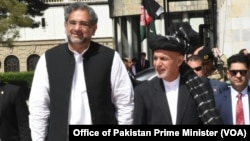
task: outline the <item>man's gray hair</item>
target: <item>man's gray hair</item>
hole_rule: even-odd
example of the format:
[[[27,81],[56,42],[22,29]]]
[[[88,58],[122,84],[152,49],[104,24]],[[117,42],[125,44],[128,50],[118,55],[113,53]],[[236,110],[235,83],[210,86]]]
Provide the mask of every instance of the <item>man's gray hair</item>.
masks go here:
[[[79,10],[84,10],[88,12],[90,17],[90,20],[91,24],[97,24],[98,20],[97,14],[95,12],[93,8],[92,8],[87,4],[83,2],[77,2],[73,3],[69,4],[70,5],[65,8],[64,18],[65,16],[65,21],[68,21],[69,16],[72,11],[75,11],[81,9]]]

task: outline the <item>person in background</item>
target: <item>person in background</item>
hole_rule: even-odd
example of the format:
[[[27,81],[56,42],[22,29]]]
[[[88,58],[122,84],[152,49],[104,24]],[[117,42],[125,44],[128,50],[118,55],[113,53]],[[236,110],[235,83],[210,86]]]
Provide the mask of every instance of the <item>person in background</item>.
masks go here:
[[[218,109],[224,124],[229,125],[248,124],[249,126],[250,122],[249,120],[250,118],[249,112],[250,108],[250,87],[248,86],[249,74],[250,62],[247,56],[240,54],[235,54],[228,58],[227,63],[228,65],[227,76],[231,84],[231,88],[215,96],[215,101],[217,109]],[[237,123],[237,103],[239,95],[243,105],[239,107],[243,107],[243,113],[242,115],[243,119],[241,123]]]
[[[239,53],[239,54],[248,55],[249,53],[247,49],[245,48],[244,48],[240,50]]]
[[[133,75],[136,75],[138,70],[138,69],[137,66],[138,68],[137,64],[138,60],[136,58],[132,58],[132,71]]]
[[[133,65],[131,59],[128,57],[123,57],[122,59],[127,70],[129,76],[132,84],[133,86],[134,87],[135,87],[137,83],[135,79],[135,76],[132,71],[132,67]]]
[[[150,67],[150,63],[146,58],[146,54],[147,53],[143,52],[141,53],[141,57],[137,64],[137,67],[138,71],[136,72],[140,72]]]
[[[248,58],[250,62],[250,54],[246,48],[244,48],[240,50],[239,53],[239,54],[246,55]],[[250,87],[250,80],[249,78],[248,84]]]
[[[64,26],[68,42],[57,46],[48,50],[40,57],[35,70],[30,94],[29,103],[30,117],[29,115],[32,140],[37,141],[68,141],[69,125],[98,125],[102,124],[109,125],[129,125],[133,123],[134,98],[134,94],[130,79],[118,52],[112,49],[92,41],[92,36],[96,33],[98,18],[94,10],[84,2],[75,2],[68,5],[65,9],[65,19]]]
[[[227,81],[226,74],[226,68],[227,66],[226,61],[227,59],[225,55],[220,52],[218,48],[216,48],[210,49],[209,47],[205,47],[203,46],[199,48],[194,52],[195,55],[199,55],[203,60],[204,66],[206,69],[206,74],[207,78],[211,79],[215,79],[221,81],[221,82],[225,82]]]
[[[7,84],[3,82],[0,81],[0,140],[3,141],[31,141],[31,134],[29,126],[29,120],[28,118],[29,114],[27,102],[28,94],[25,88],[20,86],[11,84]]]
[[[206,74],[206,70],[203,63],[203,59],[199,56],[197,55],[193,55],[188,58],[187,63],[194,71],[197,75],[199,77],[205,82],[203,83],[208,83],[211,87],[210,92],[214,93],[214,95],[218,95],[217,94],[222,92],[228,89],[228,84],[215,79],[211,79],[207,78],[205,74]]]
[[[215,115],[218,113],[210,113],[215,111],[214,99],[211,99],[211,95],[207,90],[208,88],[184,61],[184,56],[186,51],[184,42],[179,38],[172,36],[166,36],[157,35],[149,37],[149,46],[153,52],[153,65],[156,71],[157,76],[151,80],[143,83],[139,85],[135,88],[135,94],[134,124],[139,125],[156,125],[160,124],[167,125],[181,125],[212,124],[220,124],[219,115]],[[198,106],[201,104],[203,106]],[[210,115],[206,115],[209,113]]]

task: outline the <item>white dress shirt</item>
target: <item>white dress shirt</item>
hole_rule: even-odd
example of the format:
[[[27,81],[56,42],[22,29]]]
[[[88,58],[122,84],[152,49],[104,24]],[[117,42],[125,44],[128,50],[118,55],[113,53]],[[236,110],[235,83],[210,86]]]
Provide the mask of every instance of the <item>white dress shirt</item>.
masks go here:
[[[132,71],[133,75],[136,75],[136,66],[134,65],[132,65]]]
[[[45,55],[43,54],[40,58],[37,64],[33,79],[32,86],[30,94],[29,103],[29,109],[30,113],[29,118],[30,126],[31,130],[32,140],[37,141],[45,141],[45,137],[47,136],[48,120],[50,116],[50,112],[49,108],[50,102],[49,92],[50,88],[49,87],[48,74],[47,72]],[[128,125],[133,123],[134,96],[133,87],[132,85],[126,69],[118,53],[115,51],[111,72],[111,77],[110,79],[112,88],[112,95],[111,99],[115,106],[116,110],[116,117],[118,121],[118,124],[124,124]],[[87,49],[81,54],[74,52],[74,56],[76,60],[76,68],[72,85],[70,104],[69,111],[69,124],[92,124],[91,115],[87,96],[85,80],[84,79],[83,67],[82,55]],[[78,85],[82,85],[79,87]]]
[[[69,124],[72,125],[76,125],[83,124],[88,125],[92,124],[91,116],[88,98],[86,88],[85,78],[83,66],[83,59],[82,54],[83,56],[84,52],[80,54],[77,52],[72,50],[72,51],[74,54],[75,62],[76,62],[74,75],[73,78],[70,100],[69,115]]]
[[[243,106],[244,116],[245,124],[249,125],[250,124],[249,117],[249,103],[248,96],[247,87],[241,92],[242,96],[242,100]],[[233,121],[234,126],[236,123],[236,109],[237,99],[238,101],[237,95],[240,93],[234,89],[231,87],[230,86],[231,90],[231,97],[232,105]]]
[[[165,87],[166,95],[170,111],[173,125],[177,124],[176,123],[177,111],[178,98],[179,92],[179,88],[180,74],[174,81],[170,82],[163,80],[164,85]]]

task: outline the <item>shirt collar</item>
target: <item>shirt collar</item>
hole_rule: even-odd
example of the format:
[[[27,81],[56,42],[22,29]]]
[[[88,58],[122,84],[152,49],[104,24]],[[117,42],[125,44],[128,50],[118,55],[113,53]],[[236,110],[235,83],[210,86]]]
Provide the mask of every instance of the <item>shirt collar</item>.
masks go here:
[[[76,56],[77,55],[81,55],[81,56],[89,49],[90,45],[90,43],[87,48],[83,50],[80,54],[74,50],[73,51],[72,47],[68,46],[69,50]]]
[[[174,80],[170,82],[165,80],[163,80],[164,86],[168,89],[173,89],[178,88],[180,79],[180,75],[178,75],[178,77]]]
[[[248,94],[248,87],[247,87],[240,92],[237,91],[232,87],[231,86],[231,91],[233,95],[233,96],[237,97],[238,94],[241,93],[242,95],[243,96]]]

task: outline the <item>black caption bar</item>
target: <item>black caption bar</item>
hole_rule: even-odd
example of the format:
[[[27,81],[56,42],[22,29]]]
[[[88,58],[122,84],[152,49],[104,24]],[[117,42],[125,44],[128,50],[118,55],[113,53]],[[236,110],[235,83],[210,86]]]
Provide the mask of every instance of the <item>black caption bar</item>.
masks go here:
[[[76,141],[84,138],[85,137],[213,137],[219,139],[224,139],[229,138],[236,137],[240,139],[249,139],[250,127],[249,125],[243,126],[233,126],[209,125],[193,126],[187,125],[189,126],[183,125],[156,125],[158,126],[150,125],[145,126],[131,125],[115,125],[117,126],[109,125],[70,125],[69,128],[69,141]]]

